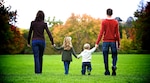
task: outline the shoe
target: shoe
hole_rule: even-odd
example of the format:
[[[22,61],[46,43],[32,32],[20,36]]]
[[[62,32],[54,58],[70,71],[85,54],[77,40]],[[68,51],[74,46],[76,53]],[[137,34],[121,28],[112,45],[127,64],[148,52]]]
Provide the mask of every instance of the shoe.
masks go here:
[[[39,75],[43,73],[36,72],[35,74]]]
[[[116,76],[116,71],[117,67],[113,66],[112,69],[112,76]]]
[[[90,70],[87,71],[89,76],[90,74],[91,76],[91,71]]]
[[[105,74],[106,75],[110,75],[110,73],[109,70],[105,71],[104,75]]]

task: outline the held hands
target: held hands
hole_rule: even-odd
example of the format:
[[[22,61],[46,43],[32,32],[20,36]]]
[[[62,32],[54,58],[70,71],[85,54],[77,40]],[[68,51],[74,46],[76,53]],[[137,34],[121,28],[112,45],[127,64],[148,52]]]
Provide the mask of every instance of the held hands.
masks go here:
[[[56,47],[55,43],[54,45],[53,43],[53,47]]]
[[[98,48],[98,46],[99,45],[95,44],[95,47]]]
[[[77,56],[76,58],[78,59],[81,58]]]
[[[27,47],[31,47],[31,45],[29,44],[27,44]]]

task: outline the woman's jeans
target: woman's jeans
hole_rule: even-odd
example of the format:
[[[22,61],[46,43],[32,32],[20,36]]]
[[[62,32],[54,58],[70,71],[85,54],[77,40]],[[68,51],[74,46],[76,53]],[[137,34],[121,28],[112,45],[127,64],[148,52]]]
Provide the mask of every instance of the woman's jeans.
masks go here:
[[[103,42],[102,48],[103,52],[104,63],[105,65],[105,70],[108,71],[109,70],[108,65],[108,60],[109,46],[111,48],[112,58],[112,63],[113,67],[116,67],[117,59],[117,49],[116,42]]]
[[[35,73],[42,73],[42,69],[43,55],[45,47],[45,41],[41,40],[33,40],[32,43],[32,48],[34,56],[35,69]]]
[[[69,69],[70,61],[64,61],[64,67],[66,76],[69,72]]]

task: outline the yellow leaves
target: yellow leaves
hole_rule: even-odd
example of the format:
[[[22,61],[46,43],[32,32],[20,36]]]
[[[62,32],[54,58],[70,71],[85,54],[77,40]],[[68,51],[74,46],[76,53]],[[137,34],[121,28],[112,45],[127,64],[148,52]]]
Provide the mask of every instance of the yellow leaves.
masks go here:
[[[122,33],[121,46],[121,50],[125,50],[123,51],[127,50],[131,50],[132,39],[128,38],[127,37],[125,29],[124,31],[123,29]]]
[[[75,15],[73,12],[70,17],[69,17],[64,25],[57,26],[53,27],[52,34],[53,32],[54,39],[56,44],[60,44],[61,43],[62,45],[63,38],[66,36],[70,36],[74,39],[72,41],[76,51],[79,52],[81,51],[84,43],[90,43],[92,47],[93,45],[94,47],[94,43],[95,44],[98,33],[99,33],[101,20],[100,19],[96,19],[88,15],[84,14],[82,16],[78,15]]]

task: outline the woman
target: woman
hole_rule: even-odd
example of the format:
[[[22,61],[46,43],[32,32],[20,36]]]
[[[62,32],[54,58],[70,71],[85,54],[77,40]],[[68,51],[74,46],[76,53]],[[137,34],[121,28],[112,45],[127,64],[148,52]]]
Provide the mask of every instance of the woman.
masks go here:
[[[31,47],[30,44],[31,35],[32,35],[32,48],[34,56],[35,69],[35,73],[38,74],[42,73],[42,69],[43,55],[45,47],[45,42],[44,31],[45,29],[49,37],[52,44],[53,46],[54,44],[53,38],[48,28],[47,23],[44,22],[44,20],[45,16],[43,11],[39,10],[37,13],[35,20],[31,22],[30,28],[28,36],[28,47]],[[32,33],[33,31],[33,35]]]

